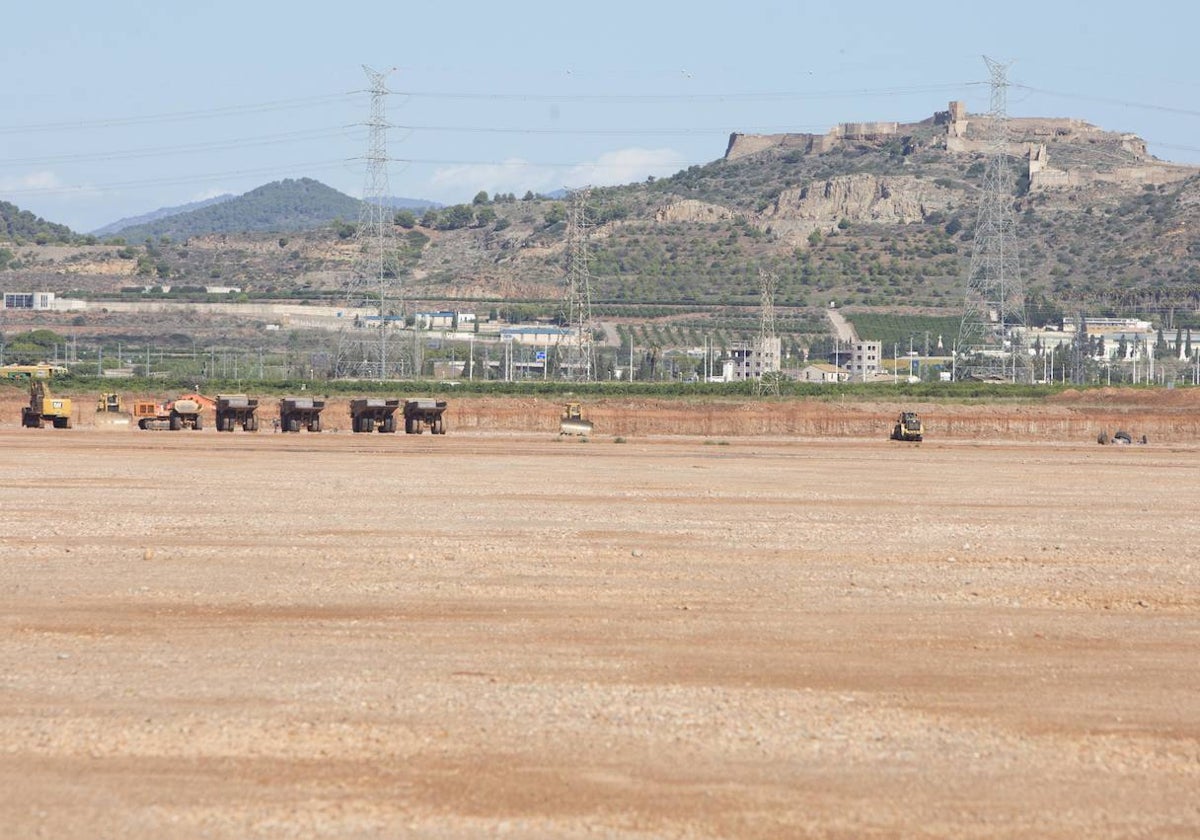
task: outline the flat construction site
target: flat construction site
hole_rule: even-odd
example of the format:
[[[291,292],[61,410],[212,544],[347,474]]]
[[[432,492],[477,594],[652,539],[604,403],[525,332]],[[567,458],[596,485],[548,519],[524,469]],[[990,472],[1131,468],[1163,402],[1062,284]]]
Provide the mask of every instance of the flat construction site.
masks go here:
[[[1200,448],[1188,441],[1117,447],[1077,442],[938,440],[934,429],[920,446],[864,437],[648,437],[578,439],[451,428],[448,436],[33,430],[0,427],[0,823],[4,837],[111,838],[447,837],[1192,838],[1200,836],[1200,554],[1196,511]]]

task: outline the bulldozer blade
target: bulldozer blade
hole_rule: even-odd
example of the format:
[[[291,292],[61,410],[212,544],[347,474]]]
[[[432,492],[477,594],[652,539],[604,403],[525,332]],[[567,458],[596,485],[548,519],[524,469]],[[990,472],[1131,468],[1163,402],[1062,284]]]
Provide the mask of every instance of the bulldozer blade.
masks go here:
[[[593,425],[590,421],[582,420],[562,420],[560,423],[560,434],[565,435],[590,435],[593,429]]]
[[[127,412],[99,412],[96,415],[95,427],[103,429],[114,429],[121,430],[130,428],[132,424],[132,416]]]

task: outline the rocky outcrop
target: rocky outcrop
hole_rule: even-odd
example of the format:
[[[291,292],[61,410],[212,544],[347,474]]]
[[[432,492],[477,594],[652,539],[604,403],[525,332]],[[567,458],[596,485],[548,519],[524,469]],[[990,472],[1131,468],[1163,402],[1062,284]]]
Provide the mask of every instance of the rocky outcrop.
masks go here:
[[[891,224],[920,223],[931,211],[947,209],[957,194],[932,182],[908,176],[880,176],[859,173],[830,179],[783,191],[772,206],[763,213],[763,220],[775,219],[835,224],[842,220]]]
[[[736,214],[728,208],[719,205],[692,199],[685,199],[662,207],[655,212],[655,221],[659,223],[672,222],[695,222],[708,223],[733,219]]]

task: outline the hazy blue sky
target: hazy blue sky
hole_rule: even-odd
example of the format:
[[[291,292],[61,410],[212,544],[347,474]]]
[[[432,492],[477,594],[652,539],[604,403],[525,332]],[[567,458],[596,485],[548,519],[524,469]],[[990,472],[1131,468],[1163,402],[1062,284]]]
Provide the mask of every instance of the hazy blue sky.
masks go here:
[[[226,192],[239,193],[280,178],[313,177],[357,197],[362,194],[368,104],[363,64],[392,71],[388,107],[391,194],[449,202],[466,201],[480,190],[509,192],[641,180],[721,157],[729,132],[823,131],[844,120],[919,120],[959,98],[975,113],[989,107],[983,54],[1011,63],[1009,111],[1014,116],[1072,116],[1145,137],[1159,158],[1200,164],[1200,63],[1196,41],[1200,11],[1180,2],[998,3],[987,6],[954,2],[627,2],[348,2],[68,2],[55,4],[11,3],[4,13],[5,48],[0,55],[0,198],[83,232],[126,216]]]

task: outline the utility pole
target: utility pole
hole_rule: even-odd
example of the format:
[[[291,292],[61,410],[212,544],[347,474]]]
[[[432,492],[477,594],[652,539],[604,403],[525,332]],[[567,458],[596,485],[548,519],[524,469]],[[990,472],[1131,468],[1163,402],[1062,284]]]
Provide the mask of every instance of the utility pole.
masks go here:
[[[774,298],[778,283],[778,277],[772,272],[760,270],[760,325],[756,351],[760,367],[759,375],[755,380],[754,392],[757,397],[766,394],[780,396],[780,379],[779,339],[776,333]]]
[[[579,381],[593,382],[595,371],[595,362],[592,336],[593,328],[587,244],[588,234],[587,205],[590,195],[590,187],[585,187],[570,193],[570,216],[567,231],[567,254],[565,306],[568,326],[574,333],[568,337],[568,349],[565,365],[568,378]]]
[[[1013,208],[1013,177],[1008,163],[1007,66],[984,56],[991,75],[991,107],[988,123],[988,155],[980,197],[971,262],[966,282],[964,306],[956,352],[962,356],[956,366],[958,378],[996,378],[1029,381],[1031,371],[1024,345],[1026,328],[1023,284],[1021,280]]]

